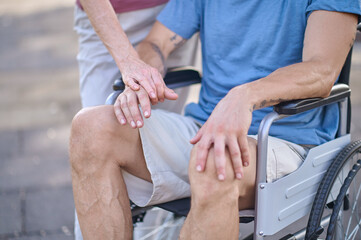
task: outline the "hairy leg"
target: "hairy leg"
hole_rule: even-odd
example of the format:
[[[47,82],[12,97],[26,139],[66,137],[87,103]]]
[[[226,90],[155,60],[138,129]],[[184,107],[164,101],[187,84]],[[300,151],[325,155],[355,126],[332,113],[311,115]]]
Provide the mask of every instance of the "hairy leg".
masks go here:
[[[256,162],[256,140],[249,138],[249,142],[251,154],[250,165],[244,169],[244,175],[242,180],[236,180],[229,156],[227,156],[226,173],[227,178],[223,181],[218,181],[214,160],[214,150],[211,149],[208,156],[206,168],[204,172],[200,173],[195,170],[195,159],[197,148],[196,145],[192,152],[190,161],[189,172],[192,198],[191,203],[191,209],[189,214],[181,231],[180,239],[234,239],[238,239],[239,231],[239,220],[238,211],[242,209],[254,208],[255,190]]]
[[[147,169],[144,158],[138,130],[134,130],[129,127],[119,125],[114,115],[112,106],[102,106],[83,110],[78,113],[73,120],[70,141],[70,159],[72,170],[72,180],[75,204],[77,211],[80,225],[85,239],[132,239],[132,225],[128,194],[125,185],[122,175],[122,169],[134,175],[150,182],[151,180],[149,171]]]

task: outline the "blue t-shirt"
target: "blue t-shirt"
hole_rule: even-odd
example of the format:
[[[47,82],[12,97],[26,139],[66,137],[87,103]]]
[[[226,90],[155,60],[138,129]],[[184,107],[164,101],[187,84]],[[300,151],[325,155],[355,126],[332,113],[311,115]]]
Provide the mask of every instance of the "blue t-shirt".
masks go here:
[[[361,14],[360,0],[252,0],[245,1],[235,0],[171,0],[158,17],[159,21],[171,30],[186,39],[190,38],[194,33],[199,31],[202,45],[203,76],[199,102],[190,104],[186,107],[185,114],[202,123],[206,121],[217,104],[233,87],[265,77],[279,68],[302,61],[303,40],[308,16],[313,10],[326,10]],[[270,135],[300,144],[321,144],[334,138],[338,127],[339,120],[337,103],[329,106],[282,119],[274,123],[270,130]],[[259,125],[264,116],[273,110],[269,107],[254,111],[249,134],[257,134]]]

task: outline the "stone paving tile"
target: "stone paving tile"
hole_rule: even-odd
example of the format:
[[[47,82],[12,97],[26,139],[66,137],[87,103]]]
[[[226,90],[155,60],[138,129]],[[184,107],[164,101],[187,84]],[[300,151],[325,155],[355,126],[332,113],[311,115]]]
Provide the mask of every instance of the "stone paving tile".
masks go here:
[[[26,210],[25,221],[25,228],[28,232],[40,230],[49,231],[58,229],[62,227],[66,227],[68,229],[72,229],[74,221],[74,207],[72,191],[71,187],[70,187],[38,191],[31,192],[26,194],[25,201]]]
[[[2,43],[0,46],[1,58],[7,60],[0,63],[0,69],[3,71],[15,71],[27,69],[57,69],[60,67],[73,67],[76,62],[75,56],[77,40],[76,33],[72,31],[73,25],[73,6],[71,7],[59,8],[27,15],[12,16],[4,14],[1,17],[2,22],[6,23],[0,30],[0,34],[2,37]],[[28,57],[24,59],[24,53]],[[31,61],[25,60],[30,58]]]
[[[0,235],[11,234],[18,232],[21,232],[22,228],[22,224],[21,203],[21,198],[19,194],[8,194],[6,195],[0,195]]]
[[[58,156],[56,155],[63,156],[68,156],[68,141],[70,134],[70,122],[67,124],[58,126],[44,127],[37,129],[28,130],[23,133],[24,156],[34,156],[45,157]]]
[[[0,134],[0,160],[3,161],[7,159],[15,157],[20,149],[19,135],[19,131],[1,131]]]
[[[66,156],[53,156],[49,155],[48,157],[31,156],[18,158],[7,161],[0,161],[0,192],[18,191],[20,189],[28,189],[49,187],[53,187],[55,188],[59,186],[70,185],[71,181],[70,170],[68,159]]]
[[[19,189],[39,187],[50,186],[56,187],[57,186],[69,185],[71,180],[70,173],[70,168],[68,158],[68,145],[69,129],[68,125],[63,125],[61,126],[42,129],[38,129],[26,131],[22,131],[21,138],[22,139],[21,148],[15,157],[0,160],[0,192],[7,191],[13,189]],[[2,132],[0,132],[0,136],[2,136]],[[7,135],[14,136],[10,134]]]
[[[55,234],[57,235],[53,235],[37,236],[26,236],[15,238],[9,238],[9,240],[71,240],[75,238],[71,235],[61,234]]]

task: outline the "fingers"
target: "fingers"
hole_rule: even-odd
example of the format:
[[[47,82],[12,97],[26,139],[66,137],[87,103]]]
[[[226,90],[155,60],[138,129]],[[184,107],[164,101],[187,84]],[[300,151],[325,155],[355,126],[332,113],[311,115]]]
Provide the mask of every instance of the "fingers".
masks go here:
[[[121,94],[120,94],[116,101],[114,105],[114,111],[116,116],[118,120],[121,125],[125,125],[128,121],[132,128],[142,127],[143,125],[143,119],[138,106],[138,97],[136,93],[137,92],[126,90]],[[142,103],[144,106],[146,110],[148,117],[150,116],[150,108],[149,99],[146,93],[142,93]],[[148,103],[145,99],[144,98],[148,99]],[[138,91],[137,93],[138,93],[142,91]]]
[[[154,101],[158,102],[160,100],[158,96],[157,98],[157,89],[151,76],[147,78],[141,78],[143,79],[139,80],[138,81],[148,94],[150,98]]]
[[[196,163],[196,169],[198,172],[202,172],[205,170],[206,160],[207,162],[208,153],[212,143],[211,140],[212,139],[202,139],[202,141],[197,144]]]
[[[144,123],[138,104],[139,104],[143,110],[145,117],[149,118],[151,113],[150,100],[146,91],[142,88],[136,92],[127,88],[118,98],[114,106],[115,113],[119,122],[124,126],[128,121],[132,128],[137,128],[143,127]]]
[[[152,69],[151,72],[152,76],[151,76],[156,89],[157,96],[159,101],[162,102],[164,101],[165,97],[165,87],[166,87],[162,77],[159,72],[155,69]]]
[[[129,108],[128,103],[128,96],[127,98],[126,94],[122,94],[121,96],[120,94],[120,98],[118,98],[120,102],[120,106],[124,116],[125,117],[127,122],[131,125],[132,128],[136,128],[137,127],[132,115]]]
[[[126,80],[123,82],[128,86],[134,91],[138,91],[141,89],[140,86],[140,85],[145,89],[149,96],[155,104],[158,102],[158,98],[156,94],[156,88],[152,80],[151,81],[151,77],[148,78],[144,76],[137,76],[136,79],[131,77],[125,78]]]
[[[162,77],[158,70],[154,68],[147,68],[149,69],[144,69],[136,74],[131,76],[129,75],[123,77],[124,83],[128,86],[134,91],[139,91],[143,87],[148,94],[153,104],[159,103],[157,101],[163,102],[165,99],[165,89],[166,87]],[[172,90],[166,94],[168,94],[169,98],[174,99],[176,94]]]
[[[149,118],[151,114],[151,102],[148,96],[146,91],[145,90],[141,90],[137,92],[136,92],[141,108],[143,112],[144,117]]]
[[[199,142],[202,136],[202,127],[197,133],[190,141],[191,144],[195,144]]]
[[[241,156],[244,168],[245,166],[246,168],[249,164],[250,160],[250,152],[249,148],[248,139],[246,135],[245,135],[243,136],[242,136],[238,139],[240,151],[241,151]]]
[[[126,119],[121,109],[119,97],[118,97],[114,105],[114,110],[116,117],[121,125],[125,125],[126,123]]]
[[[215,163],[218,179],[221,181],[225,180],[226,175],[225,172],[226,159],[225,152],[225,143],[224,138],[220,137],[217,137],[214,143],[214,147]]]
[[[143,121],[140,110],[138,106],[138,101],[137,94],[134,94],[134,92],[130,92],[132,93],[126,94],[127,98],[127,102],[129,111],[127,113],[129,113],[128,117],[125,111],[123,109],[123,111],[125,115],[127,119],[132,119],[132,121],[129,121],[133,129],[134,128],[138,127],[139,128],[143,126]]]
[[[178,98],[178,94],[176,93],[171,89],[165,86],[164,95],[166,99],[171,100],[176,100]]]
[[[191,141],[192,145],[193,144],[197,143],[196,164],[196,169],[198,172],[202,172],[205,170],[206,162],[208,157],[208,153],[211,147],[215,148],[214,149],[214,159],[211,159],[211,161],[215,161],[216,170],[217,174],[217,178],[221,181],[226,180],[226,157],[227,159],[226,149],[228,149],[230,159],[231,159],[233,169],[236,179],[242,179],[244,173],[243,168],[249,165],[250,157],[247,136],[238,140],[235,136],[233,137],[218,136],[214,140],[207,135],[202,135],[202,128]]]
[[[140,88],[139,84],[136,83],[133,78],[127,77],[123,77],[123,82],[133,90],[136,91],[138,91]]]
[[[228,149],[233,166],[233,169],[235,173],[235,175],[237,179],[241,179],[243,175],[243,170],[241,156],[240,148],[238,143],[237,139],[235,139],[227,142]]]
[[[171,100],[175,100],[179,97],[173,90],[168,88],[165,84],[163,79],[160,73],[154,68],[149,68],[151,69],[141,71],[134,75],[128,75],[124,74],[123,79],[124,83],[134,91],[140,91],[143,87],[147,93],[150,99],[152,105],[158,104],[158,101],[162,102],[166,99]]]

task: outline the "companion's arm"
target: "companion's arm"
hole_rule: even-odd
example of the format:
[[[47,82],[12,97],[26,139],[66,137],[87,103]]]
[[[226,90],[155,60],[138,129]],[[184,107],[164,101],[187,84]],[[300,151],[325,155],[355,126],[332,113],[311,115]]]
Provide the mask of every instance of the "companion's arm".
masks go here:
[[[157,21],[152,28],[148,36],[137,46],[137,50],[140,57],[144,62],[150,63],[163,74],[165,74],[165,61],[171,52],[182,45],[186,40],[173,32]],[[141,86],[139,91],[134,91],[131,89],[126,87],[123,93],[119,95],[114,106],[115,112],[119,122],[123,125],[129,123],[133,128],[142,127],[144,123],[143,119],[138,107],[138,103],[141,106],[144,117],[149,118],[151,114],[151,103],[144,88]],[[164,99],[173,100],[177,99],[177,94],[172,90],[168,88],[163,84],[159,84],[155,83],[158,92],[164,92]],[[163,99],[159,100],[163,102]],[[152,104],[156,104],[153,101]]]
[[[118,21],[116,14],[109,1],[110,0],[80,0],[81,3],[95,31],[110,53],[115,61],[122,75],[124,83],[129,86],[134,90],[139,90],[141,86],[145,88],[153,102],[157,102],[159,99],[164,99],[164,93],[157,91],[155,84],[161,85],[164,84],[162,77],[159,73],[156,68],[152,67],[151,62],[147,62],[148,64],[141,60],[126,35]]]
[[[169,29],[162,24],[158,21],[156,21],[152,29],[146,38],[137,46],[137,50],[142,60],[146,62],[152,62],[163,75],[164,76],[166,72],[165,60],[168,58],[169,54],[177,48],[183,45],[186,41],[186,40]]]

